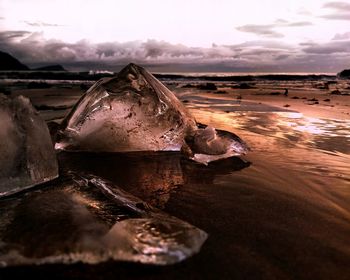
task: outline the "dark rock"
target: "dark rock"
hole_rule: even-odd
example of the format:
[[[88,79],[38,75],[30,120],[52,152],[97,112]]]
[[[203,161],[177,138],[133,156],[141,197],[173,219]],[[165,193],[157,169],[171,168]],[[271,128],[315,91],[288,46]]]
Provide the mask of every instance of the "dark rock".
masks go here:
[[[87,84],[82,83],[81,85],[80,83],[80,89],[84,91],[85,91],[89,89],[91,87]]]
[[[231,88],[236,89],[249,89],[253,88],[252,86],[246,83],[242,83],[238,85],[235,85],[231,86]]]
[[[215,84],[213,83],[207,83],[203,85],[198,85],[198,89],[205,90],[217,90],[217,88]]]
[[[4,52],[0,51],[0,71],[9,70],[15,70],[19,71],[24,70],[29,70],[29,68],[18,60],[9,54]]]
[[[338,90],[333,90],[333,92],[332,90],[330,94],[335,95],[341,95],[341,92]]]
[[[30,82],[27,86],[28,89],[41,89],[50,88],[53,87],[49,84],[45,82]]]
[[[315,102],[319,100],[315,98],[311,98],[313,99],[308,99],[307,101]]]
[[[280,92],[271,92],[270,95],[280,95],[282,93]]]
[[[61,110],[65,110],[71,108],[71,106],[61,105],[52,106],[44,104],[40,104],[42,105],[34,105],[34,107],[38,110],[42,111],[47,110],[55,110],[53,111]]]
[[[337,74],[338,77],[343,78],[350,78],[350,69],[346,69]]]
[[[322,83],[318,83],[315,85],[313,85],[314,88],[327,90],[329,89],[329,85],[326,81],[326,83],[320,82]]]
[[[330,102],[332,100],[328,99],[325,99],[322,101],[326,102]]]
[[[181,87],[183,88],[196,88],[196,86],[192,84],[186,84]]]
[[[7,89],[9,88],[4,87],[0,87],[0,93],[1,93],[8,96],[9,95],[11,95],[11,90]]]
[[[41,71],[67,71],[62,65],[56,64],[57,65],[52,65],[41,67],[34,69],[32,70]]]
[[[293,97],[290,98],[292,99],[301,99],[297,96],[293,96]]]

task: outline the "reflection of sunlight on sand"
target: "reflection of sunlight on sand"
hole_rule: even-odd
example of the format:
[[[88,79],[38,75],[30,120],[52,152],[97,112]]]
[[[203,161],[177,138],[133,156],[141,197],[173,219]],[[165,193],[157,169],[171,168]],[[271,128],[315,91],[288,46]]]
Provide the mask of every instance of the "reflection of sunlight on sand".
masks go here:
[[[345,155],[349,153],[350,136],[348,130],[350,126],[350,120],[323,119],[305,116],[301,113],[297,112],[273,112],[269,111],[263,112],[239,111],[224,112],[212,107],[207,109],[194,107],[190,108],[191,112],[196,118],[198,122],[209,124],[221,129],[227,130],[240,135],[250,144],[251,148],[262,150],[266,150],[273,147],[278,148],[292,148],[297,146],[309,148],[314,148],[320,151],[335,154],[340,153]],[[258,135],[268,136],[262,138],[256,139]]]

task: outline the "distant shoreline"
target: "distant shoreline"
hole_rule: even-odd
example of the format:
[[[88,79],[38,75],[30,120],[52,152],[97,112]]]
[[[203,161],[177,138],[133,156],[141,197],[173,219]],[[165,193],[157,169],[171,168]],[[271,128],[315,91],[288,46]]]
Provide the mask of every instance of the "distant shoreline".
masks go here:
[[[334,79],[338,78],[336,74],[302,73],[265,73],[267,74],[261,73],[178,73],[174,74],[166,73],[154,73],[155,77],[164,80],[195,81],[206,81],[225,82],[265,80],[313,80]],[[112,72],[98,72],[94,73],[88,72],[51,71],[0,71],[0,79],[15,79],[42,80],[46,79],[51,80],[87,80],[94,81],[104,77],[110,77],[114,75]]]

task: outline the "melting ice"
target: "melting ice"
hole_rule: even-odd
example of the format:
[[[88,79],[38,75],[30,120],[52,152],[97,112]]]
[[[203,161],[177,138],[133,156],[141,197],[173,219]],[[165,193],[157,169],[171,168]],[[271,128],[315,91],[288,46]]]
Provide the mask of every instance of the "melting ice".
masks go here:
[[[185,222],[166,214],[124,191],[117,186],[96,176],[74,174],[65,178],[61,178],[48,183],[45,188],[22,195],[10,200],[0,200],[0,266],[54,263],[70,263],[81,262],[93,264],[109,260],[141,262],[142,263],[164,265],[180,262],[198,252],[208,236],[205,232]]]
[[[0,197],[11,194],[29,187],[52,179],[58,176],[58,167],[56,157],[49,132],[46,124],[40,117],[27,98],[20,96],[12,99],[0,94],[0,117],[1,121],[0,132]]]
[[[170,90],[145,69],[134,64],[129,64],[113,78],[103,79],[99,81],[85,93],[63,122],[56,144],[56,149],[101,152],[157,151],[185,151],[192,159],[204,163],[223,158],[241,154],[246,152],[247,148],[244,142],[235,135],[228,137],[228,131],[224,137],[213,128],[207,129],[198,128],[195,120],[188,112],[184,106]],[[184,139],[191,139],[190,144]]]
[[[62,136],[56,145],[57,149],[92,151],[116,152],[139,151],[179,150],[182,145],[184,136],[195,129],[195,121],[189,114],[181,102],[176,98],[174,94],[146,70],[133,64],[126,66],[115,78],[100,80],[84,95],[63,122],[63,129]]]

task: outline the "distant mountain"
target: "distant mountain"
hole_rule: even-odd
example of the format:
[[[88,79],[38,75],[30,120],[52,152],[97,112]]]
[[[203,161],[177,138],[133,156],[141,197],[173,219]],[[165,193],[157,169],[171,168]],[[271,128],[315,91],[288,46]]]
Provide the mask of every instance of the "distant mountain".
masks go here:
[[[346,69],[344,70],[339,73],[338,72],[338,77],[345,78],[350,78],[350,69]]]
[[[33,70],[38,71],[68,71],[62,66],[58,64],[56,65],[51,65],[38,68],[33,69]]]
[[[4,52],[0,51],[0,71],[7,70],[19,70],[17,71],[24,70],[29,70],[29,68],[18,60],[9,54]]]

